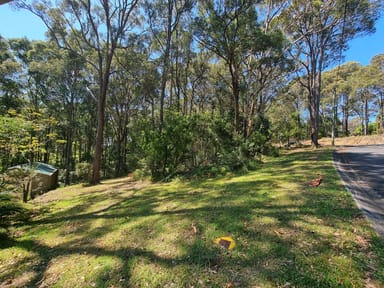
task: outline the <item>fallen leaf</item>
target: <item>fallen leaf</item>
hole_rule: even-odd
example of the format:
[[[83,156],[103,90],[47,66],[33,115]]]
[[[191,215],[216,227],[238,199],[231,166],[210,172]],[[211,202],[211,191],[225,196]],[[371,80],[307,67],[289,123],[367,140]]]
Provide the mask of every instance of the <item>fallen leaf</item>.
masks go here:
[[[355,236],[356,242],[360,247],[363,250],[365,250],[369,248],[370,246],[370,242],[366,239],[360,236],[361,235],[357,235]]]
[[[191,226],[194,234],[196,235],[198,232],[198,231],[197,227],[195,223],[192,223]]]

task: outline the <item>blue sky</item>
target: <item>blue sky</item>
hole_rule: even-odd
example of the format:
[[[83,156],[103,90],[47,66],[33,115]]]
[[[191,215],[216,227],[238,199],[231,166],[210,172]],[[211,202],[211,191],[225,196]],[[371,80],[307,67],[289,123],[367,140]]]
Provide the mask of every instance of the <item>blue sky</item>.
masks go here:
[[[4,5],[0,5],[0,35],[6,38],[15,38],[26,37],[32,40],[45,39],[45,34],[46,29],[43,23],[38,17],[27,11],[22,10],[22,11],[13,9],[8,3]],[[350,48],[345,55],[345,62],[351,61],[355,61],[365,65],[369,64],[372,57],[378,54],[384,53],[384,14],[383,17],[377,22],[375,34],[355,39],[349,43]]]

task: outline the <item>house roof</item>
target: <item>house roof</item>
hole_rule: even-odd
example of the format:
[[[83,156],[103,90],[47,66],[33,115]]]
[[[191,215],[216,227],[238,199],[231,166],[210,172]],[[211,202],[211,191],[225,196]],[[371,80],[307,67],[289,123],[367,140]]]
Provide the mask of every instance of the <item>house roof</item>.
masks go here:
[[[48,164],[39,162],[35,162],[32,164],[27,163],[25,164],[19,165],[12,167],[9,168],[9,170],[18,169],[32,169],[37,173],[46,175],[50,176],[54,174],[58,169]]]
[[[55,173],[58,169],[48,164],[37,162],[36,161],[33,165],[33,169],[37,172],[42,174],[51,175]]]

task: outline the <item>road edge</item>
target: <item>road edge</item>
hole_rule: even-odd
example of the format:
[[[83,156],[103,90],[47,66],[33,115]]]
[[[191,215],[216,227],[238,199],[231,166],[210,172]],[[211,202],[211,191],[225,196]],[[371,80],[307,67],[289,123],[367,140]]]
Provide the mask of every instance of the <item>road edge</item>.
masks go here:
[[[348,159],[342,155],[341,149],[342,150],[345,148],[343,147],[333,149],[333,164],[344,186],[347,190],[352,196],[357,206],[372,227],[383,240],[384,238],[384,227],[378,223],[377,224],[378,218],[371,213],[365,208],[364,208],[359,200],[364,198],[364,195],[368,194],[366,190],[358,185],[359,184],[352,185],[352,183],[356,183],[358,179],[355,175],[355,171],[351,168],[344,167],[348,163]],[[353,173],[354,177],[350,177],[347,172]],[[382,223],[384,219],[380,219]]]

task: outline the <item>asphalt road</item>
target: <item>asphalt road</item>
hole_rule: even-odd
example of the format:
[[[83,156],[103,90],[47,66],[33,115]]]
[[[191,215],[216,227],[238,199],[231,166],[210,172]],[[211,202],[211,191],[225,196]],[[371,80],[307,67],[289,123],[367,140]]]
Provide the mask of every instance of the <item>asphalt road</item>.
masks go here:
[[[366,146],[343,147],[336,150],[334,154],[334,164],[347,189],[351,192],[358,206],[371,222],[378,234],[384,237],[384,145],[372,145]]]

